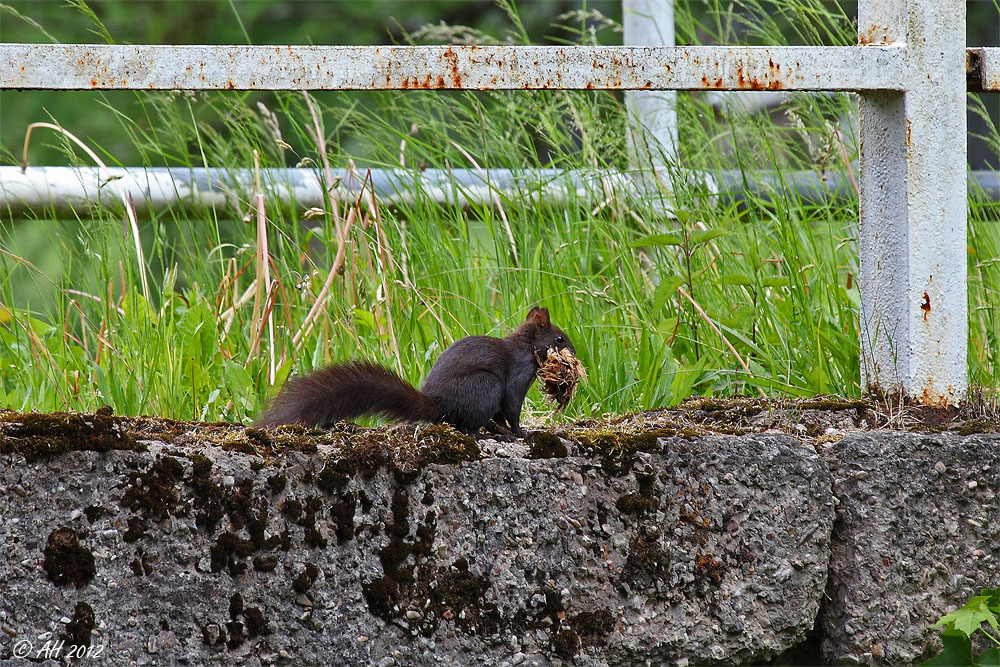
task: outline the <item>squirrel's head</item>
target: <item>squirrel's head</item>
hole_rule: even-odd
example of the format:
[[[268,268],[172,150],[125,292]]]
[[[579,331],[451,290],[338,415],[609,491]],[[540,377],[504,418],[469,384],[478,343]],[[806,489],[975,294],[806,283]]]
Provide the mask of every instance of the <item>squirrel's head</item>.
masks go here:
[[[575,355],[575,349],[568,337],[562,330],[551,323],[548,310],[535,306],[529,312],[523,326],[529,327],[532,332],[532,338],[536,352],[544,354],[548,349],[553,348],[557,350],[567,349]]]

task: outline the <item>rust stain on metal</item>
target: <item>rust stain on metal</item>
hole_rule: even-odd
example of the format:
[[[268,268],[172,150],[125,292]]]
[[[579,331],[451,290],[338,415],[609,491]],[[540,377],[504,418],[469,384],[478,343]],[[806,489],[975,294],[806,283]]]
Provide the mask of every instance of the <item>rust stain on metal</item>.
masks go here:
[[[574,88],[579,89],[685,89],[776,90],[809,88],[814,77],[816,89],[852,88],[859,68],[845,66],[845,61],[888,63],[894,67],[900,59],[895,50],[885,56],[872,49],[863,58],[846,52],[833,58],[821,53],[800,55],[804,47],[679,47],[650,52],[648,47],[477,47],[457,45],[434,47],[312,47],[306,46],[222,47],[138,45],[127,49],[100,45],[81,45],[77,48],[59,47],[66,55],[58,66],[65,69],[58,88],[148,88],[226,89],[323,89],[327,90],[396,89],[456,89],[500,87],[510,89]],[[0,44],[0,52],[28,50],[26,57],[10,60],[7,70],[34,87],[46,88],[48,83],[30,66],[45,54],[36,54],[37,47]],[[900,84],[884,73],[872,89],[897,89]],[[141,76],[121,70],[122,58],[127,62],[142,62]],[[228,68],[223,74],[213,68],[222,60]],[[250,82],[257,71],[269,72],[262,79]],[[161,63],[181,75],[167,76]],[[334,61],[346,64],[334,69]]]
[[[463,87],[461,74],[458,65],[458,57],[454,50],[449,46],[445,51],[443,55],[444,60],[451,73],[453,82],[455,88],[460,89]]]
[[[741,88],[759,91],[764,90],[774,91],[775,90],[781,90],[783,85],[780,79],[765,78],[763,81],[756,77],[752,77],[743,81],[742,78],[738,83]]]
[[[889,43],[888,36],[888,26],[871,25],[864,31],[859,31],[858,44],[862,46],[871,45],[883,45]]]
[[[736,87],[741,89],[774,91],[782,89],[786,86],[782,76],[781,63],[777,63],[770,57],[767,63],[768,71],[761,75],[753,74],[743,61],[738,61],[736,68]],[[703,78],[703,83],[709,84]],[[789,82],[793,81],[789,76]]]
[[[939,408],[947,408],[950,406],[948,398],[933,391],[933,377],[928,377],[925,385],[922,391],[920,403],[927,406]],[[949,384],[949,390],[953,395],[953,387]]]
[[[931,307],[929,295],[926,291],[923,294],[923,301],[920,307],[924,312],[923,316],[924,322],[928,322],[928,315],[931,311]]]
[[[423,79],[421,79],[416,76],[412,77],[412,80],[405,80],[406,87],[411,87],[414,89],[421,89],[423,90],[430,89],[431,77],[430,73],[424,75]]]

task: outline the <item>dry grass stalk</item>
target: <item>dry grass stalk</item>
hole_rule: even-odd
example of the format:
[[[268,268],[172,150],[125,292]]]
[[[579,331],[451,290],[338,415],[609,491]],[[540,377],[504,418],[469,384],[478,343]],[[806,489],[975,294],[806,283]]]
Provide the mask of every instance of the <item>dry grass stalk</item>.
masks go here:
[[[747,364],[732,345],[727,338],[708,316],[698,303],[681,287],[677,287],[677,291],[690,301],[701,317],[722,340],[741,366],[748,377],[754,377]],[[757,387],[758,392],[762,398],[766,399],[768,395],[759,387]]]
[[[267,328],[269,336],[269,356],[268,379],[270,384],[274,383],[276,373],[273,322],[271,315],[273,304],[273,295],[276,290],[270,275],[270,260],[266,222],[265,199],[260,180],[260,159],[258,151],[254,150],[255,172],[255,186],[254,199],[256,211],[256,232],[257,240],[255,257],[256,263],[256,286],[253,315],[253,328],[256,332],[249,352],[248,363],[258,351],[264,328]]]
[[[150,296],[145,262],[139,233],[136,212],[130,196],[118,182],[119,177],[110,177],[103,180],[100,187],[113,181],[115,190],[125,208],[125,218],[130,227],[136,252],[140,280],[144,297],[148,305],[152,303]],[[108,166],[97,156],[98,155],[72,133],[57,125],[43,122],[38,122],[28,125],[23,150],[21,168],[22,173],[26,172],[28,150],[33,129],[37,127],[53,130],[65,136],[77,145],[102,169],[106,170]]]
[[[478,163],[469,152],[460,145],[454,141],[448,141],[472,164],[482,177],[490,191],[491,197],[501,219],[510,247],[511,256],[515,265],[520,264],[517,246],[502,200],[498,192],[489,182],[489,178],[487,173]]]
[[[372,218],[376,232],[376,236],[379,255],[377,266],[382,289],[382,294],[386,304],[385,311],[386,320],[388,327],[393,356],[396,361],[396,369],[398,373],[403,374],[402,361],[392,315],[392,308],[390,284],[387,276],[391,265],[395,264],[389,252],[387,239],[382,226],[378,207],[374,195],[374,185],[370,169],[365,177],[372,196],[371,204]]]
[[[339,236],[342,238],[346,237],[341,228],[342,224],[338,206],[332,192],[336,186],[336,182],[333,176],[333,172],[327,154],[325,140],[321,127],[319,116],[314,107],[307,91],[302,92],[313,123],[312,133],[323,165],[326,183],[326,190],[328,202],[328,210],[332,216]]]
[[[293,338],[293,352],[298,352],[304,342],[305,338],[311,331],[315,320],[329,298],[334,281],[339,274],[343,265],[346,251],[348,236],[357,216],[358,208],[353,206],[349,211],[344,222],[334,263],[322,288],[301,326]]]

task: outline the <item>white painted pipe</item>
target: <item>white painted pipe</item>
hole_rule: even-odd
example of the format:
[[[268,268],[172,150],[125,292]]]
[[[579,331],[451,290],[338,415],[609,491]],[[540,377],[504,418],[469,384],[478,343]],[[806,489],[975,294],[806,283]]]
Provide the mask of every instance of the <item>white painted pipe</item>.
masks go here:
[[[630,123],[629,142],[631,168],[644,176],[640,181],[648,194],[672,192],[668,166],[676,163],[678,140],[677,136],[676,91],[672,90],[625,91],[626,108]],[[623,0],[623,43],[629,46],[675,46],[675,36],[673,0]]]

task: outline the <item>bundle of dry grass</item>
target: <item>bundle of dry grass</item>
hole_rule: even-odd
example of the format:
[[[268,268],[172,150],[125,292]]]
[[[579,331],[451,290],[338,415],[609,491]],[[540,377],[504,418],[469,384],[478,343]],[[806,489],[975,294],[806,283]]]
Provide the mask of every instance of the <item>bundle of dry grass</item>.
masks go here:
[[[541,382],[541,391],[557,404],[559,411],[567,406],[575,391],[578,382],[586,377],[585,369],[579,359],[568,349],[557,350],[550,348],[545,359],[539,359],[539,368],[536,375]]]

